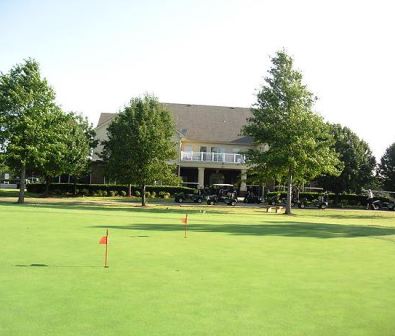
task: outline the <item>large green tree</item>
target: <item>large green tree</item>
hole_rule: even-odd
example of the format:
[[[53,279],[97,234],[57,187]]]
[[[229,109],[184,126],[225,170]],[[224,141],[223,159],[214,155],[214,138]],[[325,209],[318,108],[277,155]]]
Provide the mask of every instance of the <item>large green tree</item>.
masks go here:
[[[32,169],[41,165],[45,159],[49,134],[47,126],[48,117],[56,108],[54,90],[50,87],[45,79],[41,77],[39,65],[35,60],[29,59],[20,64],[16,65],[7,73],[0,73],[0,142],[5,158],[5,162],[10,169],[18,174],[20,178],[20,191],[18,200],[19,204],[24,202],[24,196],[26,172],[27,169]]]
[[[56,107],[51,114],[46,115],[44,121],[47,126],[46,133],[47,142],[46,140],[45,150],[41,152],[42,157],[35,170],[38,171],[45,181],[46,186],[44,195],[48,197],[49,186],[53,178],[62,174],[65,172],[67,165],[69,147],[67,142],[69,135],[69,130],[67,126],[67,116],[61,109]]]
[[[133,98],[130,102],[116,117],[108,127],[108,140],[103,142],[103,158],[106,165],[107,174],[118,182],[137,185],[141,187],[142,205],[145,206],[145,190],[146,186],[157,182],[168,183],[173,183],[177,181],[175,174],[175,167],[169,164],[169,160],[175,159],[176,155],[176,147],[172,140],[175,130],[174,123],[168,110],[153,96],[146,95],[142,98]]]
[[[252,110],[252,116],[243,129],[243,134],[251,136],[255,139],[256,148],[248,151],[247,156],[249,164],[257,169],[266,170],[266,174],[288,181],[286,214],[291,214],[291,206],[292,184],[296,182],[308,181],[323,173],[338,174],[340,162],[336,153],[333,148],[333,139],[328,126],[319,115],[311,111],[315,99],[312,94],[302,82],[302,74],[293,68],[293,59],[283,51],[279,51],[271,60],[273,64],[262,88],[257,95],[257,101]]]
[[[47,149],[43,154],[44,158],[38,168],[46,183],[45,195],[48,195],[50,183],[54,177],[64,174],[68,174],[74,176],[74,181],[82,174],[87,173],[91,152],[96,143],[94,139],[95,132],[87,120],[80,115],[73,113],[65,113],[58,107],[51,115],[47,116],[48,124],[47,132],[48,140],[46,145]]]
[[[376,161],[368,144],[348,128],[337,124],[332,124],[330,127],[335,140],[335,149],[338,154],[340,159],[343,163],[344,168],[341,174],[337,176],[326,175],[318,178],[318,183],[326,189],[336,193],[347,192],[355,192],[359,193],[362,189],[372,187],[375,178],[373,173],[376,165]]]
[[[394,143],[388,147],[380,161],[379,168],[378,170],[380,178],[382,182],[382,187],[386,190],[391,191],[395,191],[395,143]]]

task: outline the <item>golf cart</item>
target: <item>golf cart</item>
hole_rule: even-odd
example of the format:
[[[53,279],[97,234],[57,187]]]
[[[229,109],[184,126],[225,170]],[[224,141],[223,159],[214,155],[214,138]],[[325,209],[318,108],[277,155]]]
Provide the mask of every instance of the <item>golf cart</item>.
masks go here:
[[[274,206],[286,206],[287,202],[287,199],[285,195],[285,197],[281,197],[280,194],[276,194],[268,199],[268,204]],[[296,207],[294,206],[299,205],[300,202],[293,194],[291,201],[291,207]]]
[[[201,204],[204,199],[204,196],[201,190],[197,190],[193,193],[186,193],[182,192],[175,195],[175,202],[177,203],[181,203],[190,202],[197,203]]]
[[[254,203],[259,204],[263,202],[263,198],[262,197],[257,195],[253,192],[248,191],[244,198],[243,202],[246,203]]]
[[[313,208],[326,209],[328,206],[328,195],[326,192],[322,194],[316,199],[312,199],[314,200],[310,201],[306,198],[301,199],[298,203],[298,207],[302,209],[307,208]]]
[[[377,200],[373,202],[374,210],[388,210],[395,211],[395,205],[394,201],[387,201]]]
[[[385,191],[375,191],[375,193],[380,195],[382,199],[378,199],[374,200],[373,199],[368,197],[368,208],[370,208],[373,210],[386,210],[395,211],[395,202],[394,195],[395,197],[395,192]],[[370,199],[373,201],[369,202],[369,200]]]
[[[209,205],[213,205],[220,202],[224,202],[226,204],[231,206],[235,206],[238,202],[237,197],[237,193],[233,185],[231,184],[213,184],[212,186],[207,189],[206,194],[207,204]]]

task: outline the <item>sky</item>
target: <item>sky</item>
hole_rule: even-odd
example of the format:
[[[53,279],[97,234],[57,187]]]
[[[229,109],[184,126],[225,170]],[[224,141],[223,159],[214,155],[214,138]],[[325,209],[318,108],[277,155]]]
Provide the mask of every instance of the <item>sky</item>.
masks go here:
[[[270,57],[278,50],[284,49],[294,58],[296,68],[303,73],[304,82],[318,98],[314,110],[330,122],[339,123],[350,128],[369,144],[378,160],[389,145],[395,141],[395,122],[394,89],[395,67],[394,18],[395,2],[383,0],[368,1],[338,0],[325,1],[313,0],[195,0],[147,0],[143,1],[99,0],[36,1],[0,0],[0,72],[8,72],[12,66],[29,57],[35,58],[40,63],[42,72],[56,92],[58,103],[67,111],[76,111],[85,115],[95,125],[101,112],[117,112],[133,97],[147,93],[156,95],[162,102],[245,107],[253,105],[270,65]]]

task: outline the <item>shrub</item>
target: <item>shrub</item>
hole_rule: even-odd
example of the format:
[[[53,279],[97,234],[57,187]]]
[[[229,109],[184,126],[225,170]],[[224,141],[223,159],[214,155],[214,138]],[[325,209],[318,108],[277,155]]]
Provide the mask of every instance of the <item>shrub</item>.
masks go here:
[[[78,190],[77,194],[82,194],[82,189],[87,189],[92,196],[99,190],[112,191],[117,191],[119,195],[121,191],[128,192],[128,186],[126,185],[95,184],[77,184],[76,187]],[[147,186],[146,189],[149,192],[155,191],[157,196],[160,192],[166,192],[172,195],[182,192],[189,193],[195,189],[179,186],[170,186],[156,185],[154,186]],[[50,192],[53,192],[56,188],[60,193],[62,195],[66,195],[66,193],[74,193],[74,183],[54,183],[50,185]],[[45,185],[41,183],[33,183],[26,186],[28,192],[35,193],[43,193],[45,190]],[[141,187],[132,186],[132,194],[140,197],[141,193],[139,189]]]
[[[57,189],[55,189],[51,192],[55,195],[61,195],[62,194],[61,190]]]
[[[127,196],[127,192],[123,190],[122,189],[119,193],[119,195],[124,197]]]
[[[89,194],[89,190],[85,188],[83,188],[80,192],[81,195],[84,196],[88,196]]]
[[[114,197],[118,195],[118,192],[113,190],[112,190],[109,192],[111,197]]]
[[[145,197],[148,198],[152,197],[151,196],[151,193],[148,191],[145,192]]]
[[[154,191],[152,191],[150,196],[151,198],[155,198],[156,196],[156,192]]]

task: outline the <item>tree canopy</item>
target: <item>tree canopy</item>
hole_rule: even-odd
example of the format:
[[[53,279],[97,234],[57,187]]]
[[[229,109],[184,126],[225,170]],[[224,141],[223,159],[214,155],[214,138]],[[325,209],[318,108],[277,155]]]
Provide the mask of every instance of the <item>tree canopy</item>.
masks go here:
[[[12,68],[8,73],[0,75],[0,144],[1,158],[8,167],[20,177],[20,192],[18,202],[23,203],[25,186],[26,170],[38,171],[49,184],[50,179],[61,174],[68,174],[79,175],[87,170],[91,148],[95,145],[93,139],[94,133],[91,125],[83,118],[73,113],[65,113],[55,102],[55,92],[49,85],[46,79],[41,77],[39,65],[34,59],[28,59]]]
[[[8,73],[0,75],[0,141],[4,155],[6,165],[15,172],[18,172],[20,179],[20,193],[18,202],[23,204],[25,184],[26,169],[31,169],[39,166],[44,163],[46,155],[42,155],[48,150],[48,122],[52,114],[57,108],[55,102],[55,93],[46,80],[41,77],[38,63],[35,60],[29,59],[15,66]]]
[[[95,133],[92,127],[87,120],[80,115],[73,113],[65,113],[58,108],[50,116],[47,132],[47,149],[43,154],[43,159],[41,163],[37,168],[46,181],[46,196],[48,193],[48,188],[52,178],[64,174],[72,175],[76,177],[88,171],[89,161],[92,149],[96,146],[96,142],[94,138]]]
[[[373,173],[376,165],[376,161],[368,144],[348,128],[337,124],[332,124],[330,127],[335,140],[335,149],[338,154],[340,159],[343,163],[344,168],[340,175],[336,176],[327,175],[323,176],[318,179],[319,184],[326,189],[336,193],[347,192],[361,192],[362,189],[372,187],[372,183],[374,182],[374,175]]]
[[[176,158],[176,147],[172,139],[175,133],[175,126],[169,111],[153,96],[146,95],[142,98],[132,98],[130,102],[116,117],[109,126],[107,131],[108,140],[103,142],[103,158],[106,165],[107,174],[118,182],[128,184],[133,184],[141,186],[142,198],[142,205],[145,205],[145,186],[159,182],[166,183],[173,183],[178,181],[175,175],[175,167],[168,162]]]
[[[394,143],[388,147],[380,161],[378,172],[382,183],[382,187],[386,190],[391,191],[395,191],[395,143]]]
[[[255,170],[260,169],[265,171],[264,176],[272,175],[277,179],[287,180],[288,189],[286,214],[291,214],[291,201],[292,185],[294,181],[301,182],[310,180],[323,173],[334,174],[339,174],[339,159],[333,148],[333,137],[330,133],[329,126],[324,122],[322,117],[312,111],[313,104],[315,100],[313,95],[302,82],[302,74],[293,68],[293,59],[283,51],[279,51],[271,60],[273,64],[262,88],[257,96],[257,101],[252,109],[252,116],[243,129],[243,134],[254,137],[257,148],[248,151],[247,156],[250,165]]]

